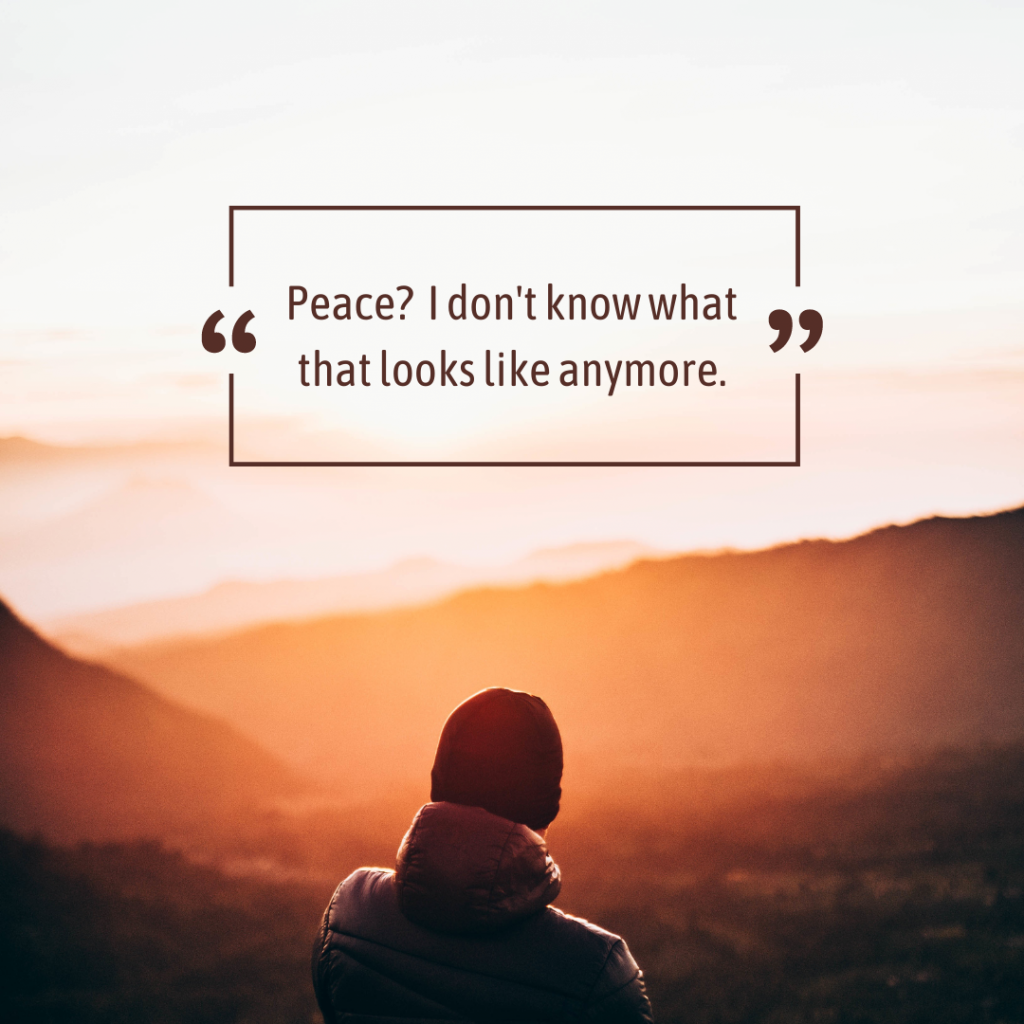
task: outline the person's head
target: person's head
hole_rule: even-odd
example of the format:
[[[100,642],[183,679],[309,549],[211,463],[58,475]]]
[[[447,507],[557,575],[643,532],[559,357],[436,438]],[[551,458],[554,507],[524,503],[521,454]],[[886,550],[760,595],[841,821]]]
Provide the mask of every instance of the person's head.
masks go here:
[[[452,711],[441,733],[431,774],[431,801],[442,801],[478,807],[538,831],[547,828],[559,811],[563,762],[560,732],[549,709],[542,699],[526,692],[491,687],[472,696]]]

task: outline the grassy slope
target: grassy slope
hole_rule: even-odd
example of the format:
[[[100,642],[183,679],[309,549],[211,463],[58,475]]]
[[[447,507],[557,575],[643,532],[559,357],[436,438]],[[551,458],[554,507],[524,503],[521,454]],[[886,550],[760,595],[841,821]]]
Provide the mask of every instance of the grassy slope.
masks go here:
[[[658,1021],[718,1024],[845,1022],[948,1024],[1024,1020],[1024,746],[964,754],[952,752],[820,787],[802,782],[796,795],[777,782],[693,805],[683,792],[662,791],[663,810],[595,806],[555,824],[550,839],[567,881],[559,905],[623,933],[646,974]],[[231,878],[148,844],[56,850],[7,836],[0,838],[0,1009],[5,1019],[35,1024],[73,1019],[89,1024],[140,1020],[170,1022],[308,1022],[313,1008],[308,965],[309,943],[335,880],[360,862],[355,854],[337,861],[336,876],[313,883]]]

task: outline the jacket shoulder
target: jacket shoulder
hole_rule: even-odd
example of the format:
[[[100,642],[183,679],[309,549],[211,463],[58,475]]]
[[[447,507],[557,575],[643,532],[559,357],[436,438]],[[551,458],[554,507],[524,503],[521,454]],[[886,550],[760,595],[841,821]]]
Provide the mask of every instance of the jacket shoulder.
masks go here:
[[[607,966],[617,945],[625,948],[625,944],[621,937],[581,917],[569,914],[553,907],[548,907],[542,915],[549,930],[553,941],[577,946],[586,950],[589,956]]]
[[[630,952],[624,939],[584,919],[566,914],[550,907],[549,912],[562,918],[572,929],[576,941],[586,934],[593,943],[595,951],[603,955],[603,962],[599,973],[587,997],[583,1018],[587,1022],[615,1024],[626,1022],[641,1024],[651,1024],[653,1017],[641,970]]]
[[[394,872],[388,869],[363,867],[354,871],[337,886],[327,910],[328,929],[337,932],[360,931],[364,917],[368,926],[379,916],[383,904],[394,902]]]
[[[623,939],[619,939],[609,952],[608,958],[588,1001],[584,1019],[593,1024],[620,1024],[625,1021],[637,1024],[653,1024],[653,1015],[641,971]]]

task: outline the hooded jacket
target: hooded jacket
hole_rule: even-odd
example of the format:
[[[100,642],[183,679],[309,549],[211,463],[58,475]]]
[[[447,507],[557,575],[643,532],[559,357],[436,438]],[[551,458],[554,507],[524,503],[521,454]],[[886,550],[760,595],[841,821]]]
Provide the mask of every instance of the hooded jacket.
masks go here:
[[[476,807],[443,802],[426,804],[418,813],[399,850],[396,871],[362,867],[339,884],[328,907],[313,952],[313,983],[325,1024],[378,1024],[419,1021],[530,1022],[600,1022],[604,1024],[650,1024],[652,1016],[640,971],[622,939],[582,919],[569,916],[549,906],[560,890],[560,875],[541,836],[526,827]]]

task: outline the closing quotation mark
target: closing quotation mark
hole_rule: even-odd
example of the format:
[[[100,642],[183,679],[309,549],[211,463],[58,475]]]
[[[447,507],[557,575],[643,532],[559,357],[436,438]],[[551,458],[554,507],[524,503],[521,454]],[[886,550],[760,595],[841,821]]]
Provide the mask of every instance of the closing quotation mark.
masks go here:
[[[249,309],[239,317],[232,330],[232,346],[241,353],[248,353],[253,351],[256,345],[256,340],[253,334],[246,331],[249,322],[254,319],[254,313]],[[225,349],[226,343],[224,335],[215,330],[220,320],[224,318],[222,311],[216,310],[206,321],[202,330],[202,345],[208,352],[217,353]]]
[[[776,309],[769,314],[768,321],[771,328],[778,332],[778,337],[770,346],[773,352],[777,352],[785,346],[791,337],[793,326],[793,320],[790,313],[782,309]],[[800,327],[808,331],[808,339],[799,346],[805,352],[809,351],[819,342],[823,329],[823,318],[817,310],[809,309],[800,313],[799,318]]]

